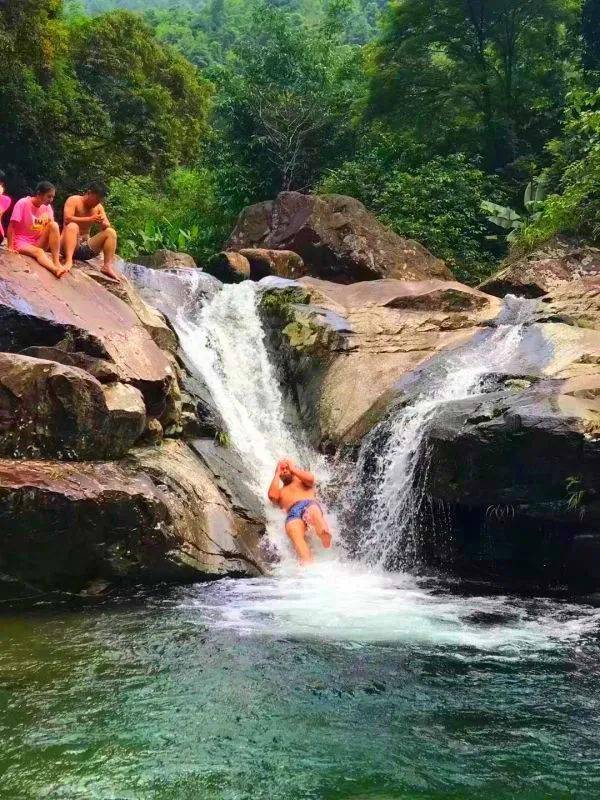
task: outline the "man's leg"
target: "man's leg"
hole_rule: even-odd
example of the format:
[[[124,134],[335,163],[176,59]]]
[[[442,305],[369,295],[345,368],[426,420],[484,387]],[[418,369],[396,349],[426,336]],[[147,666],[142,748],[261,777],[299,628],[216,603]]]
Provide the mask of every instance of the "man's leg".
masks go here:
[[[313,556],[305,537],[306,527],[302,520],[291,520],[285,526],[286,532],[292,543],[298,557],[300,564],[303,565],[312,562]]]
[[[117,246],[117,236],[116,232],[113,228],[109,228],[92,237],[88,240],[88,244],[93,251],[98,253],[103,252],[104,264],[102,268],[102,272],[115,280],[120,280],[119,274],[115,271],[114,262]]]
[[[26,245],[19,248],[18,252],[23,255],[29,256],[38,262],[42,266],[51,272],[57,277],[61,277],[64,273],[63,266],[56,267],[53,261],[41,247],[32,245]]]
[[[304,519],[307,525],[315,530],[322,543],[323,547],[327,549],[331,547],[332,539],[328,523],[319,505],[315,503],[309,506],[304,515]]]
[[[72,222],[65,226],[62,233],[61,242],[62,251],[65,258],[64,267],[67,271],[71,269],[73,265],[74,254],[79,243],[79,226],[75,223]]]

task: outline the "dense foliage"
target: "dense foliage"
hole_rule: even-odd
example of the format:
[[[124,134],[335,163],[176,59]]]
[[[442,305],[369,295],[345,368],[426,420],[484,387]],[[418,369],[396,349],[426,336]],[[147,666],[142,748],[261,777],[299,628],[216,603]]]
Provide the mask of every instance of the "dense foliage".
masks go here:
[[[111,212],[121,234],[122,252],[128,257],[163,246],[187,250],[202,260],[220,247],[241,207],[286,189],[346,193],[357,197],[397,232],[418,239],[450,263],[460,278],[475,283],[492,270],[506,248],[505,232],[489,222],[481,204],[491,201],[523,213],[523,190],[531,180],[542,179],[548,195],[517,236],[518,247],[528,247],[557,232],[600,238],[600,34],[600,0],[275,0],[25,0],[0,5],[0,106],[3,110],[0,167],[8,173],[11,192],[20,193],[41,177],[57,181],[63,194],[96,175],[110,181]]]

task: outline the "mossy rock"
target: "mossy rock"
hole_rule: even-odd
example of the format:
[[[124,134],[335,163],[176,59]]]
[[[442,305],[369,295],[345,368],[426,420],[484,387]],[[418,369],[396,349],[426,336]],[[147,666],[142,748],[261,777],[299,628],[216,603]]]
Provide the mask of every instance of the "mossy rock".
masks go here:
[[[306,290],[299,286],[293,286],[282,289],[271,290],[263,293],[260,303],[260,307],[262,311],[270,316],[277,317],[292,321],[294,316],[293,305],[308,305],[310,302],[310,293]]]

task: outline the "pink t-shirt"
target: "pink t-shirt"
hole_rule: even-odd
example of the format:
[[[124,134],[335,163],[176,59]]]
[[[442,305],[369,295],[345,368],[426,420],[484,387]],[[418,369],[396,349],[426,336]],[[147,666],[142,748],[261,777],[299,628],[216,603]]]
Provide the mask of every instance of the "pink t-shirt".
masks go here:
[[[17,250],[24,246],[31,245],[36,245],[48,224],[54,220],[53,207],[49,205],[34,206],[32,197],[21,198],[15,205],[11,217],[11,221],[15,233],[14,246]]]
[[[2,225],[2,218],[3,216],[10,206],[12,202],[11,198],[7,195],[3,194],[0,197],[0,243],[4,238],[5,234],[4,229]]]

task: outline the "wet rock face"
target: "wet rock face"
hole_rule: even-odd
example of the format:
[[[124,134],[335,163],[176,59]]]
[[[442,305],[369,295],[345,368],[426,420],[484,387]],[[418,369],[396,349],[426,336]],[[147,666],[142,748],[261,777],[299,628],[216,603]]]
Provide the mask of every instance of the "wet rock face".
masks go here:
[[[531,321],[520,334],[519,357],[507,366],[507,373],[494,375],[495,392],[444,403],[429,420],[427,438],[419,479],[430,504],[444,509],[444,523],[455,552],[444,559],[445,569],[452,564],[459,573],[498,580],[503,586],[518,576],[524,586],[545,588],[563,586],[583,591],[598,590],[598,566],[582,562],[599,554],[597,534],[600,517],[600,290],[595,279],[580,279],[558,287],[540,301]],[[442,523],[434,521],[424,537],[427,542],[431,529]],[[436,552],[430,559],[442,565]]]
[[[28,258],[6,252],[0,252],[0,351],[20,352],[29,347],[40,346],[58,347],[64,351],[81,353],[110,362],[116,371],[121,382],[132,384],[140,389],[146,399],[155,405],[166,402],[174,379],[169,359],[155,343],[134,312],[125,302],[106,291],[80,269],[76,267],[71,274],[59,281]]]
[[[81,369],[23,355],[0,353],[0,455],[12,457],[48,457],[70,459],[105,458],[120,457],[134,444],[144,430],[146,419],[145,405],[141,394],[136,388],[119,383],[104,385]]]
[[[376,220],[358,200],[340,195],[313,196],[292,192],[282,192],[272,201],[251,206],[242,212],[227,245],[228,250],[241,251],[250,248],[293,251],[304,260],[306,274],[343,283],[388,278],[411,281],[432,278],[451,280],[452,274],[443,261],[436,258],[419,243],[399,236]],[[298,277],[275,272],[282,277]]]
[[[593,279],[600,280],[600,249],[581,242],[563,237],[555,237],[540,248],[525,256],[514,260],[481,284],[479,288],[485,292],[501,297],[509,293],[530,298],[538,298],[556,290],[557,288],[581,279]]]
[[[512,581],[543,590],[563,586],[579,591],[597,590],[600,583],[597,528],[600,522],[600,380],[587,378],[561,381],[540,381],[521,393],[501,393],[450,404],[436,416],[428,438],[428,461],[433,468],[422,470],[423,488],[432,503],[444,508],[444,526],[455,551],[445,559],[445,565],[464,575],[488,578],[506,586]],[[434,552],[431,560],[440,562]],[[586,564],[584,554],[591,560]]]
[[[103,462],[74,464],[54,461],[17,461],[0,459],[0,517],[3,534],[0,543],[0,594],[30,591],[68,590],[78,592],[98,580],[111,584],[171,581],[183,582],[227,574],[258,574],[262,569],[257,530],[236,516],[213,484],[211,477],[182,442],[169,441],[159,448],[132,451],[128,459],[118,463]]]
[[[395,393],[395,387],[400,378],[442,350],[465,342],[499,313],[502,304],[496,299],[459,283],[438,281],[406,282],[388,279],[343,285],[312,278],[304,278],[297,282],[264,282],[261,309],[271,338],[273,355],[277,359],[315,444],[334,448],[342,444],[356,444],[381,417]]]

